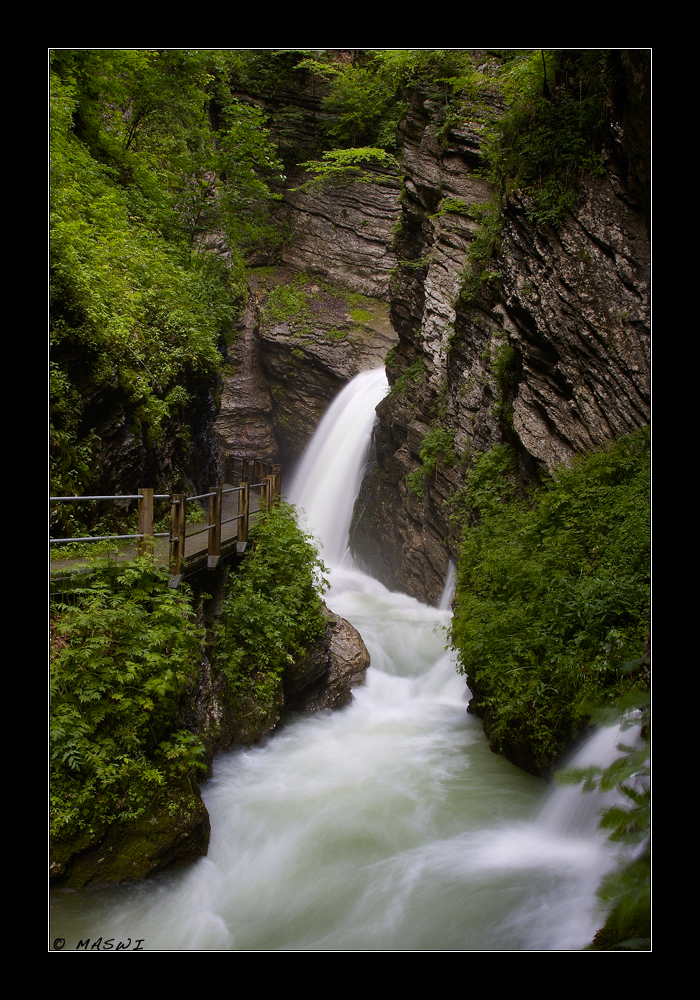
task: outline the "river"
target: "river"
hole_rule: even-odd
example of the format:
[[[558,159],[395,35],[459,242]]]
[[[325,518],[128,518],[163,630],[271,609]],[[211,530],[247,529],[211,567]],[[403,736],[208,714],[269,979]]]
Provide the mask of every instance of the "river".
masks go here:
[[[347,548],[348,527],[369,444],[376,405],[388,388],[382,371],[361,374],[345,388],[325,416],[289,490],[289,499],[304,509],[309,526],[323,543],[322,557],[331,567],[328,606],[356,625],[370,652],[372,665],[350,708],[295,717],[261,746],[219,755],[203,794],[212,822],[210,853],[182,872],[167,873],[139,884],[52,894],[52,932],[68,942],[88,939],[140,940],[143,950],[564,950],[584,948],[605,919],[594,891],[614,862],[608,842],[596,828],[598,802],[572,788],[551,788],[490,752],[479,721],[465,712],[469,694],[445,645],[450,616],[448,592],[439,610],[387,589],[354,567]],[[609,759],[616,735],[605,731],[586,747],[577,762]]]

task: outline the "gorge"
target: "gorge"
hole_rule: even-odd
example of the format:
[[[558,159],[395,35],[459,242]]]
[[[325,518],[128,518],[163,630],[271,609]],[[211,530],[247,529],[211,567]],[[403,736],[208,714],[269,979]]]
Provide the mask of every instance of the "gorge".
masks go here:
[[[115,361],[95,340],[101,314],[70,270],[68,225],[57,224],[56,451],[64,491],[127,492],[149,470],[162,489],[213,482],[225,452],[280,461],[288,482],[329,404],[368,379],[377,398],[363,413],[366,430],[351,456],[354,417],[334,418],[340,437],[322,460],[328,487],[309,452],[289,493],[325,544],[321,556],[332,565],[329,607],[358,628],[372,656],[368,681],[347,713],[294,718],[268,745],[220,757],[203,795],[214,825],[210,853],[186,874],[159,875],[151,899],[127,887],[57,900],[56,932],[67,940],[139,934],[151,948],[253,948],[516,949],[584,947],[603,923],[594,892],[613,862],[590,817],[568,831],[547,819],[542,782],[590,724],[579,703],[594,692],[607,704],[648,682],[648,589],[639,466],[649,449],[640,436],[649,423],[649,52],[498,54],[479,49],[432,53],[255,53],[233,56],[222,79],[232,100],[209,96],[209,120],[219,120],[221,163],[202,172],[201,204],[185,183],[173,195],[174,212],[192,219],[190,238],[202,283],[214,259],[225,268],[186,303],[185,279],[165,273],[140,293],[145,310],[132,320],[107,303]],[[504,662],[510,678],[532,677],[499,700],[477,647],[497,617],[493,603],[475,640],[476,604],[505,568],[566,622],[528,648],[521,623],[522,649]],[[182,340],[180,315],[223,317],[223,276],[238,297],[236,332],[223,321],[216,360],[200,331]],[[450,564],[458,566],[453,643],[473,696],[472,703],[435,627],[449,624],[442,603]],[[86,148],[96,144],[84,87],[72,128]],[[77,88],[90,60],[58,54],[62,85]],[[259,216],[245,207],[265,199],[235,172],[245,161],[273,196]],[[251,135],[263,114],[278,157],[256,158]],[[493,921],[477,928],[472,902],[495,899]],[[560,138],[544,155],[527,145],[526,132]],[[513,590],[500,602],[511,617],[525,599]],[[113,156],[114,125],[102,133],[102,157]],[[175,303],[157,297],[161,281],[178,290]],[[551,920],[530,924],[532,909],[551,911]],[[82,212],[91,233],[103,223]],[[168,78],[195,70],[184,61]],[[361,127],[350,112],[362,99]],[[556,524],[538,511],[561,511]],[[496,519],[512,511],[507,530]]]

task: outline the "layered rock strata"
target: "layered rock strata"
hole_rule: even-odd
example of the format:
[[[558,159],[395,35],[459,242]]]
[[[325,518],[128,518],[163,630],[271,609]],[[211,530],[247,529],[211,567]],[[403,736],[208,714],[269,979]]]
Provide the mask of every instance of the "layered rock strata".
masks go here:
[[[253,272],[249,284],[249,297],[240,338],[230,348],[220,410],[215,426],[220,452],[279,461],[288,468],[299,458],[331,400],[357,373],[381,366],[397,338],[390,322],[388,308],[385,302],[282,267]]]
[[[609,157],[605,176],[584,178],[578,211],[568,215],[558,231],[532,223],[528,200],[513,196],[505,205],[499,230],[500,249],[479,283],[470,282],[469,249],[487,213],[493,212],[493,192],[481,175],[485,167],[479,152],[481,124],[476,119],[445,130],[440,105],[414,92],[405,124],[404,189],[397,252],[402,262],[392,287],[391,318],[400,340],[387,371],[393,392],[378,407],[379,427],[375,437],[374,459],[360,491],[350,541],[357,559],[387,585],[436,604],[440,597],[450,554],[456,555],[458,539],[449,515],[473,456],[506,441],[515,447],[524,484],[541,468],[547,469],[649,422],[650,414],[649,248],[644,205],[631,191],[619,158]]]

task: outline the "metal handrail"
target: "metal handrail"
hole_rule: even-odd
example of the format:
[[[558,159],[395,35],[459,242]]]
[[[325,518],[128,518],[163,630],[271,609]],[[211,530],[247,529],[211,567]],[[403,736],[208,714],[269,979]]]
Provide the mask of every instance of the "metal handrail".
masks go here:
[[[141,499],[144,494],[134,494],[132,495],[89,496],[50,497],[48,502],[58,502],[73,501],[77,502],[103,500],[134,499]],[[154,494],[153,499],[170,499],[170,494],[156,495]]]
[[[49,543],[53,544],[61,542],[85,542],[101,540],[117,540],[140,539],[147,537],[157,538],[164,537],[170,538],[170,532],[159,532],[147,536],[143,534],[123,535],[94,536],[76,537],[61,539],[49,539]]]

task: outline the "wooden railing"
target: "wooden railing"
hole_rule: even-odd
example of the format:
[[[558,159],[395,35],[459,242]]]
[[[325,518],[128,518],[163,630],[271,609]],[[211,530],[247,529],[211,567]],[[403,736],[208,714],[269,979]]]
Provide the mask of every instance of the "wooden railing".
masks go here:
[[[153,553],[156,539],[168,539],[168,562],[172,586],[177,586],[184,575],[204,568],[215,569],[222,557],[231,553],[242,555],[247,545],[250,520],[258,510],[268,510],[281,494],[280,466],[230,455],[226,457],[224,483],[210,487],[209,493],[193,496],[182,494],[155,494],[153,488],[139,488],[136,494],[128,495],[77,497],[50,497],[51,503],[68,503],[94,501],[138,501],[137,533],[130,535],[109,535],[51,539],[51,544],[113,540],[137,540],[139,554]],[[154,532],[154,501],[168,501],[170,506],[170,531]],[[207,500],[207,524],[187,524],[187,504],[197,504],[199,513]],[[206,545],[199,547],[190,540],[207,532]],[[236,513],[228,516],[235,505]],[[239,485],[225,485],[237,481]]]

